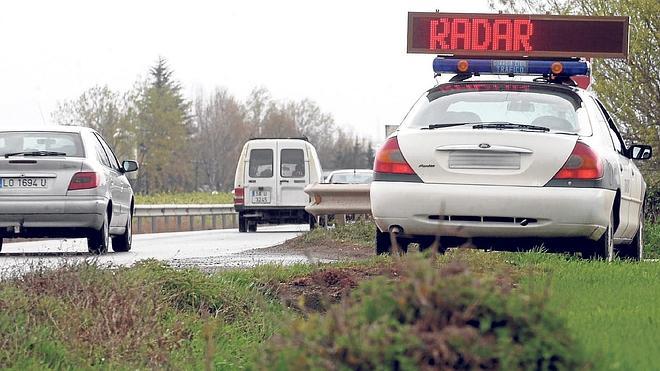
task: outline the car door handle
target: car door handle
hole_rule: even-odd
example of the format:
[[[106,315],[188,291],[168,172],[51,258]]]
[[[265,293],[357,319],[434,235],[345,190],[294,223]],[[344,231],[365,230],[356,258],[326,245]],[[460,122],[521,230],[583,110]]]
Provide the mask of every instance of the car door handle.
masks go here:
[[[256,183],[256,180],[248,180],[248,183]]]
[[[285,183],[289,183],[289,181],[287,180],[280,180],[280,184]]]
[[[624,169],[622,165],[620,163],[620,170],[622,173]]]

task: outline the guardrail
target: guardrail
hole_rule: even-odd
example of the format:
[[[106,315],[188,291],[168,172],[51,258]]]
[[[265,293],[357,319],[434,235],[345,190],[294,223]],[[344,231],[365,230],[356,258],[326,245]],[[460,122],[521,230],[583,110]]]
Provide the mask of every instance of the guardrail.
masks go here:
[[[326,217],[320,221],[323,225],[323,220],[327,221],[327,216],[334,216],[334,220],[340,224],[345,221],[348,215],[371,215],[370,188],[370,184],[311,184],[305,188],[305,192],[310,196],[311,202],[305,209],[308,213],[318,217]]]
[[[238,226],[238,215],[234,209],[234,205],[230,204],[162,204],[160,205],[136,205],[134,215],[133,232],[137,234],[146,233],[174,232],[237,228]]]

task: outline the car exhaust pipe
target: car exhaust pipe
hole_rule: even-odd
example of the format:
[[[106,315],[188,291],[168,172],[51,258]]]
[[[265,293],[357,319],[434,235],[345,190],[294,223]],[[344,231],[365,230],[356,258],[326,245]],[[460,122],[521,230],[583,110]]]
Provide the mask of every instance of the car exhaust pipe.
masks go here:
[[[403,228],[399,226],[391,226],[389,229],[390,234],[399,235],[403,234]]]

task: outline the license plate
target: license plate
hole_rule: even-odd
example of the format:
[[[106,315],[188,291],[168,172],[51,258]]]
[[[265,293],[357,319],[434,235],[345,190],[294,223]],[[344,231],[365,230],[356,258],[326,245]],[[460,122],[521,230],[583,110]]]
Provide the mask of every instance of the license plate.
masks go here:
[[[43,188],[47,188],[48,184],[48,179],[44,178],[0,178],[0,189],[11,189],[22,188],[26,189]]]
[[[271,192],[269,191],[258,191],[254,190],[252,191],[251,192],[251,198],[252,204],[270,204],[271,202]]]

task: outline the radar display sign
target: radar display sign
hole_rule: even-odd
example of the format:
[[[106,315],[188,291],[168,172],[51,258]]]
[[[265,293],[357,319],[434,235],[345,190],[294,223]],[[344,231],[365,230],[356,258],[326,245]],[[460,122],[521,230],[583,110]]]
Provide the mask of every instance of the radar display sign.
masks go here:
[[[629,17],[559,16],[543,15],[475,14],[453,13],[424,13],[410,12],[408,16],[408,52],[447,55],[460,57],[543,58],[569,58],[576,57],[627,58],[628,48]]]

